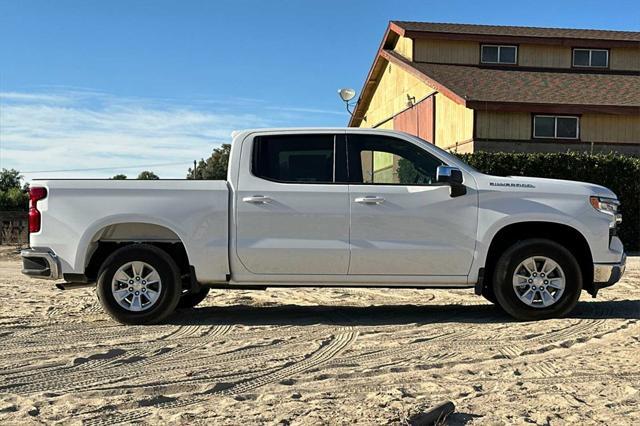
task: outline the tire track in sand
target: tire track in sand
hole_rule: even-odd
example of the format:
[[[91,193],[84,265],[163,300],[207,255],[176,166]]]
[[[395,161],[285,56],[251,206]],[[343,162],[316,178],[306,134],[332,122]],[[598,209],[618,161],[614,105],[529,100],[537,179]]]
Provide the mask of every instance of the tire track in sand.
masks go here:
[[[0,390],[9,391],[20,394],[39,392],[69,392],[89,389],[119,382],[150,373],[152,370],[143,368],[158,365],[154,372],[160,373],[170,367],[176,367],[176,361],[179,365],[180,357],[198,349],[201,343],[209,342],[214,338],[227,334],[232,328],[228,325],[210,327],[208,335],[194,338],[197,343],[181,347],[159,349],[152,346],[142,350],[124,351],[109,359],[97,359],[76,365],[65,365],[61,367],[56,366],[39,370],[31,373],[23,374],[11,378],[0,385]]]
[[[170,409],[181,408],[202,402],[212,395],[232,395],[247,392],[275,382],[283,380],[292,376],[317,367],[329,361],[337,356],[354,342],[358,335],[357,331],[350,330],[334,336],[322,342],[319,348],[301,361],[290,363],[272,372],[228,385],[229,384],[217,384],[212,388],[193,397],[162,402],[154,405],[155,409]],[[83,423],[89,426],[112,425],[142,419],[151,414],[150,410],[146,409],[125,413],[120,413],[109,416],[102,415],[88,420]]]

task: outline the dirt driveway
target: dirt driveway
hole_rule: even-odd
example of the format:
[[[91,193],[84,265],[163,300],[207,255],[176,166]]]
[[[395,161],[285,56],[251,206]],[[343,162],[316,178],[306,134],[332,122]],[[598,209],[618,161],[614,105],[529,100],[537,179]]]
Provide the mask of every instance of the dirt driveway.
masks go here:
[[[64,423],[111,424],[125,422],[227,424],[398,424],[440,401],[452,400],[457,409],[448,424],[640,424],[640,258],[632,258],[624,280],[594,300],[585,295],[568,319],[518,324],[469,291],[314,289],[267,290],[262,292],[213,291],[202,307],[176,315],[166,325],[138,327],[116,325],[103,314],[91,289],[59,292],[48,282],[22,278],[19,261],[5,252],[0,262],[0,423]]]

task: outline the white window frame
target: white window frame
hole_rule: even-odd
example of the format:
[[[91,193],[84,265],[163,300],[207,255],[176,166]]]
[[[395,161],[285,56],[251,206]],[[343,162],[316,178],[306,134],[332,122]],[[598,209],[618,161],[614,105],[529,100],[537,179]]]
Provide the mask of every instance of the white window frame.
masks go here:
[[[496,64],[517,65],[518,63],[518,45],[512,45],[490,44],[481,44],[480,49],[480,62],[484,64]],[[482,60],[483,55],[483,51],[484,47],[498,47],[498,57],[496,62],[486,61]],[[500,60],[501,56],[500,52],[503,47],[514,48],[515,50],[515,62],[501,62]]]
[[[581,48],[572,48],[572,66],[579,68],[598,68],[603,69],[609,67],[609,49]],[[575,51],[589,51],[589,65],[576,65],[575,60]],[[592,65],[592,54],[594,51],[601,52],[606,52],[606,66]]]
[[[535,114],[533,117],[533,139],[553,139],[568,140],[566,139],[578,140],[580,137],[580,117],[576,116],[566,115],[553,115]],[[571,118],[576,120],[576,137],[558,137],[557,126],[558,118]],[[537,117],[546,118],[554,118],[554,136],[540,136],[536,135],[536,125],[535,121]]]

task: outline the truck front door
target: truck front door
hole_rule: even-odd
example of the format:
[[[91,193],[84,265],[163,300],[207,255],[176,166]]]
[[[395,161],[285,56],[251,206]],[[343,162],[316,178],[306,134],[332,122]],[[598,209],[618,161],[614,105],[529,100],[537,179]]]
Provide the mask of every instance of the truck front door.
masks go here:
[[[477,222],[477,192],[470,186],[466,195],[451,198],[449,186],[435,183],[436,169],[443,162],[419,146],[408,141],[389,136],[365,134],[347,134],[348,155],[349,191],[351,210],[350,248],[351,254],[349,275],[410,275],[433,276],[465,276],[469,273],[475,247]]]

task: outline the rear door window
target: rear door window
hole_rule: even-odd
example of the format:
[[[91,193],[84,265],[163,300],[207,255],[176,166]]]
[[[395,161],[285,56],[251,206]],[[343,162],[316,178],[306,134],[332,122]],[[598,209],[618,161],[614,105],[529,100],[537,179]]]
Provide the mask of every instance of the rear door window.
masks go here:
[[[306,135],[302,134],[295,135],[262,136],[254,138],[253,151],[252,173],[257,177],[273,181],[288,183],[334,183],[336,178],[335,169],[335,156],[336,136],[332,134]]]

